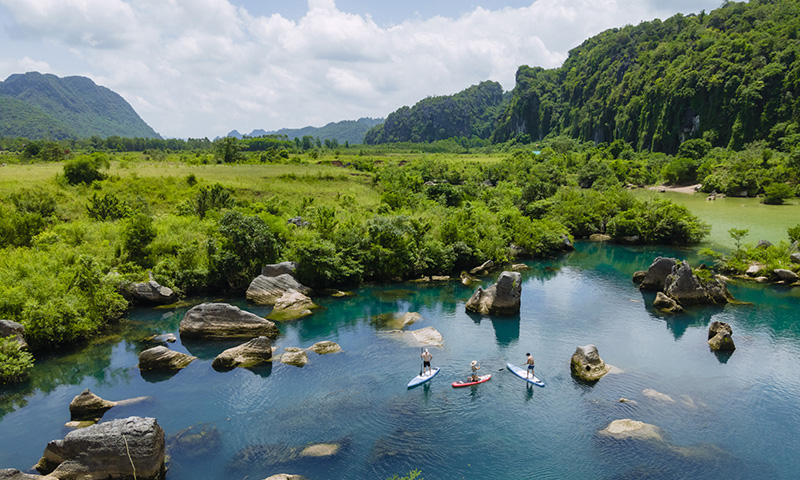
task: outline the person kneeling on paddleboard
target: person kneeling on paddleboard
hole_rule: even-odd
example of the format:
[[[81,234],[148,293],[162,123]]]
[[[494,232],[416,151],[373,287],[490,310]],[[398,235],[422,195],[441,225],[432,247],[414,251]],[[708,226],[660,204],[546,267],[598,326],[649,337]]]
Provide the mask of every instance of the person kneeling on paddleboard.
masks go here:
[[[428,372],[428,374],[432,373],[431,364],[432,356],[429,352],[427,348],[426,348],[421,355],[421,357],[423,361],[423,374],[425,371],[426,368]]]
[[[474,382],[478,382],[480,379],[478,375],[477,376],[477,372],[480,368],[480,364],[476,361],[474,359],[471,363],[471,375],[470,379]]]
[[[527,371],[530,375],[535,377],[534,372],[534,359],[531,355],[530,353],[526,353],[527,360],[526,358]],[[528,378],[528,375],[526,375],[526,378]]]

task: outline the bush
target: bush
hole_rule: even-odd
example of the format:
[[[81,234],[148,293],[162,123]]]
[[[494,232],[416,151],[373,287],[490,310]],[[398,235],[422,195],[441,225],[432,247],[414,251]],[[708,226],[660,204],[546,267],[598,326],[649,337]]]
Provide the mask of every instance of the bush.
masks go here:
[[[226,282],[230,287],[236,289],[245,287],[255,277],[259,274],[263,265],[276,262],[281,247],[270,227],[260,216],[247,216],[235,211],[227,211],[219,221],[219,231],[220,241],[210,241],[208,245],[209,271],[218,276],[218,280]]]
[[[151,242],[156,238],[157,232],[154,226],[152,217],[144,214],[137,214],[129,219],[124,226],[122,234],[123,244],[124,249],[127,253],[128,259],[144,267],[149,266],[148,258]]]
[[[210,187],[202,187],[199,191],[195,198],[195,212],[200,218],[204,218],[207,212],[213,210],[220,210],[224,208],[228,208],[232,206],[234,202],[231,192],[223,187],[219,184],[215,184]]]
[[[790,186],[781,182],[775,182],[765,188],[765,196],[763,200],[765,204],[779,205],[783,204],[785,199],[791,198],[794,194],[794,189]]]
[[[789,238],[791,242],[795,242],[800,241],[800,224],[799,224],[792,227],[788,228],[787,233]]]
[[[68,183],[72,185],[76,185],[81,183],[86,184],[90,184],[95,181],[102,180],[105,176],[100,172],[100,168],[107,165],[106,157],[100,154],[96,154],[91,156],[83,155],[67,161],[63,168],[65,177]]]
[[[0,337],[0,384],[7,383],[18,382],[22,380],[26,377],[33,366],[33,356],[28,352],[20,348],[14,336],[4,337]]]
[[[112,193],[104,193],[101,197],[94,191],[87,205],[87,213],[90,218],[97,220],[115,220],[127,217],[130,213],[130,209],[124,201],[122,201]]]

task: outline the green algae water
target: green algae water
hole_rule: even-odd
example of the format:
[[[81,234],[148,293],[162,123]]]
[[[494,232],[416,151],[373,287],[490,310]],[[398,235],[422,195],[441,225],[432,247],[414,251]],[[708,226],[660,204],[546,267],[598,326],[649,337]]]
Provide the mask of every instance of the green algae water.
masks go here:
[[[464,304],[474,290],[456,283],[364,286],[353,297],[320,299],[323,308],[304,320],[281,325],[277,347],[308,347],[321,339],[339,342],[344,352],[326,355],[311,353],[304,369],[282,364],[220,373],[210,367],[214,356],[232,343],[174,343],[170,348],[200,357],[176,375],[142,375],[136,367],[138,353],[151,345],[141,340],[152,333],[176,332],[185,310],[136,309],[107,337],[77,352],[38,361],[29,383],[0,390],[0,467],[27,470],[39,459],[48,441],[65,436],[69,401],[86,387],[109,401],[148,395],[149,401],[107,411],[104,420],[135,415],[156,417],[169,438],[189,427],[208,432],[197,446],[171,449],[167,479],[260,479],[278,473],[299,473],[311,479],[383,479],[419,468],[426,480],[446,479],[681,478],[796,478],[800,457],[800,288],[730,283],[732,295],[750,304],[695,309],[669,318],[651,309],[653,295],[640,292],[631,281],[633,271],[646,269],[656,255],[691,256],[691,251],[579,243],[574,253],[546,262],[529,262],[531,269],[523,274],[521,313],[515,317],[495,318],[466,314]],[[420,312],[422,320],[408,328],[434,327],[444,336],[444,347],[429,349],[441,373],[428,384],[409,390],[405,384],[420,371],[419,347],[381,328],[382,313]],[[590,385],[571,377],[568,362],[577,345],[595,344],[604,360],[619,370]],[[627,418],[657,425],[664,439],[651,442],[612,439],[598,433],[612,421]],[[708,324],[715,319],[732,324],[737,350],[731,355],[715,355],[706,345]],[[533,388],[504,369],[505,361],[522,364],[528,351],[536,358],[536,374],[548,385]],[[449,384],[468,375],[470,360],[479,360],[493,379],[478,386],[454,389]],[[331,458],[305,458],[292,454],[310,443],[335,443],[341,449]],[[237,298],[218,298],[263,315],[269,311]],[[487,287],[497,276],[483,279]]]

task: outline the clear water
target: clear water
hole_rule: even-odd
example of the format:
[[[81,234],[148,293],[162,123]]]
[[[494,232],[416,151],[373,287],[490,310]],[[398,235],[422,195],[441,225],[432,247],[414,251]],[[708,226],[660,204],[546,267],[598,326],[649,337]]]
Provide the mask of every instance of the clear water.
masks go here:
[[[280,363],[252,371],[240,368],[223,374],[210,368],[214,356],[231,344],[174,344],[170,347],[201,358],[173,376],[143,377],[136,367],[138,353],[148,345],[140,339],[151,333],[175,332],[185,310],[137,310],[109,337],[68,356],[39,360],[30,383],[2,390],[0,412],[0,466],[27,470],[38,460],[48,440],[65,436],[69,401],[86,387],[106,399],[115,400],[146,395],[152,401],[108,411],[103,420],[138,415],[156,417],[168,435],[201,423],[214,424],[222,440],[211,454],[192,459],[186,452],[173,451],[167,479],[261,479],[276,473],[300,473],[312,479],[383,479],[420,468],[425,479],[541,478],[795,478],[800,467],[800,376],[800,289],[730,284],[733,295],[752,304],[698,309],[677,317],[664,317],[650,309],[653,296],[640,293],[629,278],[660,254],[687,256],[687,252],[581,243],[573,254],[548,262],[530,262],[531,270],[523,274],[522,312],[518,317],[496,319],[465,314],[464,303],[473,290],[456,283],[429,286],[410,284],[363,287],[355,297],[318,301],[326,308],[299,322],[282,325],[278,347],[307,347],[320,340],[338,341],[345,352],[320,356],[309,351],[309,364],[302,369]],[[408,391],[405,384],[419,372],[419,346],[408,344],[377,328],[369,319],[381,313],[419,311],[423,319],[411,329],[433,326],[444,335],[444,347],[430,349],[442,372],[428,384]],[[605,361],[623,370],[590,385],[574,380],[569,373],[569,360],[577,345],[595,344]],[[604,438],[597,432],[619,418],[632,418],[662,427],[666,442],[653,444]],[[278,462],[267,453],[312,442],[341,442],[344,451],[334,459]],[[707,326],[714,319],[732,324],[737,350],[730,356],[716,356],[706,346]],[[506,361],[521,364],[527,351],[535,355],[537,375],[547,383],[546,388],[532,387],[503,369]],[[454,390],[449,383],[466,376],[472,359],[483,361],[482,371],[494,374],[489,383]],[[648,387],[673,397],[672,404],[650,399],[641,392]],[[225,299],[254,311],[267,313],[239,299]],[[248,461],[237,461],[237,452],[251,446]],[[621,396],[636,402],[620,404]]]

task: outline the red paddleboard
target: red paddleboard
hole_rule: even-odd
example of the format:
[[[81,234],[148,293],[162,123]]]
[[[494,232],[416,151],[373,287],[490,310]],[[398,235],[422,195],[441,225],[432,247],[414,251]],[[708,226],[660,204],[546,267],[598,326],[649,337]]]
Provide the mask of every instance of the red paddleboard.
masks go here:
[[[453,382],[451,387],[463,387],[475,385],[488,381],[492,377],[491,373],[486,375],[480,376],[478,381],[474,382],[475,381],[466,381],[468,382],[461,381]]]

